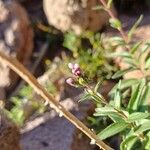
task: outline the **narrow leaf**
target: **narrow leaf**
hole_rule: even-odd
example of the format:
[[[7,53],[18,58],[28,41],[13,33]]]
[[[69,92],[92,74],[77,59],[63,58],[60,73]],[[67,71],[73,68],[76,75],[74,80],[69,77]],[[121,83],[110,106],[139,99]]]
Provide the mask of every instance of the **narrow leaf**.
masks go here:
[[[132,70],[137,70],[133,68],[126,68],[128,69],[120,70],[113,75],[112,78],[113,79],[119,78],[120,77],[124,75],[129,72],[134,71]]]
[[[112,113],[108,115],[110,119],[114,122],[123,122],[125,120],[121,117],[123,116],[120,116],[120,115],[116,113],[117,114],[114,113]]]
[[[137,64],[135,60],[136,59],[125,57],[127,58],[123,58],[123,62],[128,64],[134,68],[138,69],[137,68]]]
[[[136,90],[135,88],[133,92],[132,90],[132,95],[129,101],[128,108],[130,110],[137,110],[140,102],[140,97],[142,93],[143,89],[145,85],[145,81],[146,82],[144,78],[143,80],[142,78],[141,83],[139,83],[139,84],[136,88]]]
[[[148,105],[148,104],[150,97],[150,83],[148,83],[148,85],[146,87],[143,95],[142,98],[140,105],[142,106],[143,105]]]
[[[147,44],[146,42],[144,46],[141,50],[142,54],[146,52],[150,47],[150,42],[147,42]]]
[[[139,134],[145,131],[150,130],[150,120],[143,123],[143,124],[139,126],[139,128],[134,132],[137,134]]]
[[[145,146],[145,150],[149,150],[150,148],[150,131],[146,134],[147,140]]]
[[[143,16],[142,14],[132,27],[128,33],[128,38],[131,39],[133,34],[134,34],[135,31],[138,25],[139,25],[143,18]]]
[[[112,4],[112,1],[114,0],[109,0],[107,4],[107,7],[109,10]]]
[[[138,120],[144,119],[150,116],[150,113],[149,113],[136,112],[131,114],[130,114],[126,120],[126,121],[131,122],[140,121]]]
[[[97,108],[95,109],[96,113],[94,113],[94,116],[106,116],[110,114],[116,114],[117,113],[115,109],[114,111],[114,108],[110,107],[100,107],[102,108]]]
[[[113,123],[107,127],[102,131],[98,134],[98,137],[102,140],[103,140],[116,134],[119,133],[124,130],[129,126],[129,124],[125,122],[115,122],[117,123]]]
[[[130,136],[123,141],[120,146],[121,150],[131,150],[131,149],[135,143],[138,139],[138,137],[133,135],[131,136]]]
[[[149,69],[150,67],[150,57],[148,57],[145,62],[145,69]]]
[[[123,80],[122,79],[120,88],[121,90],[131,87],[133,85],[135,85],[139,83],[140,82],[136,79],[125,79],[127,80]],[[115,92],[118,86],[118,84],[116,84],[110,92],[109,94],[111,95],[112,94]]]
[[[150,83],[149,83],[143,88],[143,92],[141,93],[143,93],[140,99],[139,107],[139,111],[142,112],[148,112],[149,111],[149,107],[150,93]]]
[[[121,106],[121,95],[120,90],[121,84],[121,80],[120,80],[117,88],[115,94],[114,99],[115,107],[120,108]]]
[[[86,94],[82,96],[78,102],[82,102],[89,99],[91,96],[90,94]]]
[[[94,91],[96,94],[99,88],[102,84],[104,80],[102,79],[99,81],[98,82],[95,87],[94,90]]]
[[[132,58],[132,56],[129,52],[123,51],[121,52],[117,52],[109,54],[108,57],[123,57]]]
[[[135,43],[131,49],[130,52],[133,54],[136,52],[142,43],[142,41]]]

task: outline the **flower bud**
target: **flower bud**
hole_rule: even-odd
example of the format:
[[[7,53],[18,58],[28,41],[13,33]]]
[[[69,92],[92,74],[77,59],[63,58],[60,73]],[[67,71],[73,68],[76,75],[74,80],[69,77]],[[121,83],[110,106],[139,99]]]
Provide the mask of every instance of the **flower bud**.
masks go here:
[[[75,82],[73,78],[68,78],[67,80],[66,78],[66,83],[72,86],[76,85],[75,84]]]
[[[73,69],[80,69],[79,64],[78,65],[77,63],[73,65]]]
[[[81,75],[81,71],[79,70],[75,70],[74,75],[76,76],[80,76]]]
[[[81,76],[81,70],[79,66],[80,65],[76,63],[76,64],[69,63],[68,66],[71,70],[74,75],[77,76]]]

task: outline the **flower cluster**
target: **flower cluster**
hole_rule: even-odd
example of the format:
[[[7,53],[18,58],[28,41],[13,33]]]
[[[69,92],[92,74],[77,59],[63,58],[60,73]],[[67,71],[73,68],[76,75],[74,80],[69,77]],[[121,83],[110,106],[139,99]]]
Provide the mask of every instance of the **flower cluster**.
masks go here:
[[[79,77],[80,75],[81,77],[81,70],[79,66],[79,64],[75,64],[69,63],[68,66],[71,70],[74,75]]]
[[[68,66],[70,70],[71,68],[71,71],[74,76],[75,77],[71,77],[66,80],[66,83],[72,86],[76,86],[79,85],[78,81],[81,77],[82,79],[82,74],[81,69],[79,65],[79,64],[74,63],[76,64],[69,63]]]

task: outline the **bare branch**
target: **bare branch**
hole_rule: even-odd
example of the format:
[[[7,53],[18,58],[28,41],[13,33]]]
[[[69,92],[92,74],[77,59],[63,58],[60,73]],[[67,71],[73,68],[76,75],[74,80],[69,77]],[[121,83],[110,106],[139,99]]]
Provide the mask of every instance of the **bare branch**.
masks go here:
[[[0,53],[0,60],[1,62],[6,64],[7,65],[23,79],[34,89],[36,93],[40,95],[45,101],[49,102],[50,106],[51,107],[56,110],[59,114],[64,116],[67,119],[79,129],[84,133],[93,141],[98,145],[100,149],[107,150],[113,150],[112,148],[107,145],[102,141],[88,128],[78,119],[72,114],[68,111],[57,101],[56,101],[54,97],[46,91],[44,87],[41,86],[33,75],[20,63],[14,58],[12,58],[6,55],[1,52]]]

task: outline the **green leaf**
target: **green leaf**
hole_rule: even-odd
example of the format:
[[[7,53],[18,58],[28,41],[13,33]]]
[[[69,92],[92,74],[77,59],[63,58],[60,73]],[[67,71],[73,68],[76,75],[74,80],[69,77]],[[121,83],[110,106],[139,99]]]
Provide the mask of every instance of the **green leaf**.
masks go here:
[[[142,124],[139,126],[137,130],[135,130],[135,133],[138,134],[143,133],[145,131],[150,130],[150,120],[146,121]]]
[[[104,10],[104,7],[100,5],[98,6],[96,6],[92,7],[92,10]]]
[[[33,91],[32,87],[28,86],[25,86],[22,88],[21,89],[19,92],[20,96],[25,97],[30,99],[31,97],[32,99]]]
[[[150,148],[150,133],[149,131],[146,135],[147,139],[148,138],[145,144],[145,150],[149,150]]]
[[[142,95],[140,99],[139,110],[141,112],[148,112],[150,107],[149,105],[150,93],[150,83],[148,83],[143,89]]]
[[[122,98],[125,99],[130,95],[130,89],[125,90],[122,94]]]
[[[143,16],[142,14],[132,27],[128,33],[128,37],[130,41],[132,37],[132,36],[134,33],[138,25],[139,25],[143,18]]]
[[[120,146],[121,150],[131,150],[131,149],[135,143],[138,139],[138,137],[133,135],[128,137],[121,143],[121,144]]]
[[[97,92],[97,95],[90,93],[92,94],[90,94],[92,99],[97,103],[103,103],[103,99],[101,95]]]
[[[125,43],[125,42],[121,37],[115,36],[117,37],[112,37],[111,36],[110,41],[113,45],[114,46],[124,45]]]
[[[114,99],[114,103],[116,108],[120,108],[121,106],[121,95],[120,90],[121,84],[121,80],[120,80],[117,88],[115,94]]]
[[[17,97],[12,97],[12,101],[14,105],[19,106],[23,105],[22,104],[22,101]]]
[[[133,122],[138,121],[142,119],[144,119],[150,116],[150,113],[136,112],[131,114],[130,114],[126,120],[128,122]]]
[[[140,103],[140,98],[144,87],[146,82],[145,79],[142,79],[139,84],[134,90],[133,92],[132,90],[132,95],[129,101],[128,105],[128,109],[131,110],[137,110]]]
[[[122,79],[120,88],[121,90],[131,87],[133,85],[135,85],[139,83],[139,80],[135,79],[125,79],[127,80],[123,80]],[[114,94],[114,93],[116,90],[118,86],[118,84],[116,84],[110,92],[109,94],[111,95]]]
[[[145,62],[145,69],[149,69],[150,67],[150,57],[148,57]]]
[[[115,122],[117,123],[113,123],[107,127],[98,134],[98,137],[102,140],[103,140],[116,134],[119,133],[124,130],[129,126],[129,124],[125,122]]]
[[[138,50],[138,49],[142,43],[142,41],[135,43],[131,49],[130,51],[132,55],[133,54]]]
[[[112,27],[116,29],[120,29],[121,27],[121,22],[119,20],[114,18],[110,18],[109,20],[111,27]]]
[[[112,78],[113,79],[115,79],[121,77],[127,73],[132,71],[137,69],[131,68],[126,68],[128,69],[120,70],[113,75]]]
[[[86,94],[79,98],[81,99],[77,102],[82,102],[89,99],[90,97],[91,99],[91,95],[87,93],[88,94]]]
[[[107,7],[109,10],[112,4],[112,1],[114,0],[108,0],[107,5]]]
[[[114,122],[123,122],[125,120],[121,117],[123,116],[120,116],[120,115],[116,113],[117,114],[113,113],[109,115],[108,115],[110,119]]]
[[[102,108],[97,108],[95,109],[96,113],[94,113],[94,116],[106,116],[112,114],[116,114],[117,113],[116,110],[115,111],[113,107],[100,107]]]
[[[146,52],[149,48],[150,46],[150,42],[146,42],[148,43],[145,43],[144,47],[141,49],[142,54]]]
[[[128,64],[133,68],[137,69],[137,65],[138,65],[135,60],[136,59],[130,58],[123,58],[123,62]]]
[[[129,52],[125,51],[121,51],[123,52],[115,52],[110,54],[109,53],[107,57],[122,57],[125,58],[123,57],[132,58],[132,56]]]
[[[104,80],[102,79],[99,81],[98,82],[95,87],[94,90],[94,91],[96,94],[99,88],[102,84]]]
[[[150,83],[148,83],[145,89],[142,97],[141,98],[140,106],[148,106],[149,105],[148,102],[149,104],[150,94]]]

